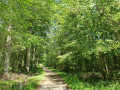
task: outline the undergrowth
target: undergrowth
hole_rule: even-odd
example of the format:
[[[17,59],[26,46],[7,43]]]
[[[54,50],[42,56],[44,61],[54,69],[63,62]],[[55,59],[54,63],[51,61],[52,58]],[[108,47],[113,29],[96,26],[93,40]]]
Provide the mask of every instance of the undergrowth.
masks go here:
[[[36,76],[31,77],[27,83],[23,86],[23,90],[35,90],[43,79],[45,75],[45,72],[41,74]]]
[[[16,73],[15,75],[20,76],[19,77],[18,78],[13,80],[4,80],[0,79],[0,90],[34,90],[38,87],[40,83],[43,79],[45,75],[45,72],[41,69],[43,68],[40,68],[36,69],[31,69],[29,73],[30,74],[26,74],[23,72],[24,73],[22,77],[21,76],[18,75],[21,75],[23,73],[21,71],[17,69],[12,72],[14,72],[14,73],[12,73],[9,74],[13,75],[14,75],[14,74],[15,72]],[[19,71],[18,73],[16,72]]]
[[[116,83],[112,80],[107,80],[92,78],[87,79],[81,78],[80,79],[81,74],[80,73],[78,74],[74,74],[62,72],[58,70],[47,67],[58,74],[59,76],[63,78],[68,85],[72,90],[120,90],[120,84],[118,83]]]

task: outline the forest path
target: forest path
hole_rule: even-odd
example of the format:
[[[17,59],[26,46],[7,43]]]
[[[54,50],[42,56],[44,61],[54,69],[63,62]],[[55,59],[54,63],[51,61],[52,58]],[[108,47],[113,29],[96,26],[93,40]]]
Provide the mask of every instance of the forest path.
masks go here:
[[[40,87],[36,90],[72,90],[70,89],[69,89],[68,85],[64,83],[64,81],[54,72],[50,70],[45,67],[42,66],[44,71],[46,72],[46,75],[44,80],[42,81]]]

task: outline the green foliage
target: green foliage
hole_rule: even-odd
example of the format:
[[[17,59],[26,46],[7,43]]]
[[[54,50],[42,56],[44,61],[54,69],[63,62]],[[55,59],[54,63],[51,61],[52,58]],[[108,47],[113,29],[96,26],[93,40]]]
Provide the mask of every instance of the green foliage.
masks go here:
[[[42,80],[44,79],[45,73],[44,71],[39,69],[39,71],[37,71],[34,73],[31,71],[31,74],[35,74],[34,75],[34,76],[27,77],[28,78],[27,81],[24,81],[24,79],[26,79],[26,76],[22,77],[19,77],[18,79],[6,81],[7,80],[2,81],[4,80],[0,80],[0,90],[5,90],[3,89],[12,90],[16,90],[20,89],[27,90],[33,90],[37,88]],[[18,75],[20,73],[19,71]],[[18,72],[17,70],[16,72]]]
[[[84,79],[88,77],[83,78],[82,73],[78,74],[72,74],[63,72],[59,72],[61,71],[55,69],[51,69],[51,70],[56,72],[59,76],[63,78],[68,85],[72,90],[119,90],[120,86],[119,83],[115,83],[112,81],[106,81],[101,79],[100,80],[98,76],[98,78],[92,77],[87,78],[89,79]],[[90,74],[88,73],[87,73],[88,75]]]
[[[23,87],[24,90],[34,90],[39,86],[40,82],[44,79],[45,73],[45,72],[40,75],[34,76],[29,79],[29,80]]]
[[[27,1],[21,0],[14,1],[10,0],[9,1],[5,0],[1,0],[0,5],[0,9],[1,13],[0,14],[0,41],[1,39],[0,46],[0,62],[2,62],[0,65],[0,72],[3,72],[4,66],[5,53],[7,52],[6,43],[7,45],[7,37],[8,35],[12,38],[11,43],[10,47],[9,45],[11,57],[9,58],[10,62],[11,63],[9,63],[11,67],[23,67],[27,66],[25,65],[27,57],[26,51],[27,53],[27,48],[31,48],[31,49],[35,48],[36,50],[34,56],[33,55],[33,50],[31,50],[31,57],[29,61],[33,63],[31,64],[30,62],[30,66],[35,67],[35,62],[40,62],[36,60],[41,57],[40,54],[42,54],[44,50],[43,48],[46,36],[46,35],[49,31],[49,30],[51,23],[51,19],[53,12],[52,14],[51,4],[55,4],[53,0],[48,1],[38,0],[25,0]],[[8,28],[10,24],[12,28],[10,32],[8,32]],[[23,63],[24,61],[24,65]],[[35,58],[32,58],[33,57]],[[32,60],[33,59],[35,60]]]
[[[113,70],[117,71],[119,67],[118,62],[119,64],[119,54],[120,40],[119,23],[119,19],[115,19],[115,18],[119,18],[118,14],[120,13],[117,11],[119,7],[118,5],[119,1],[113,1],[109,0],[105,1],[87,0],[76,0],[70,1],[64,0],[59,3],[55,5],[58,6],[55,10],[56,10],[56,13],[54,17],[53,16],[54,21],[53,25],[54,29],[53,28],[49,35],[48,33],[49,39],[49,44],[46,44],[46,59],[44,56],[44,59],[46,63],[44,64],[54,67],[61,69],[59,70],[71,71],[71,67],[73,71],[77,73],[81,72],[100,72],[102,76],[106,79],[107,78],[111,78],[110,74]]]
[[[75,73],[85,72],[100,73],[104,79],[109,79],[120,78],[118,73],[120,68],[120,29],[119,31],[120,25],[120,1],[118,0],[60,0],[5,0],[1,0],[0,5],[0,36],[0,71],[3,75],[4,65],[10,65],[11,69],[17,71],[21,71],[16,68],[30,68],[30,73],[38,71],[33,69],[34,68],[38,67],[38,63],[44,62],[47,66],[51,66],[59,69],[63,71]],[[11,45],[7,46],[8,42],[6,37],[11,37]],[[8,53],[9,58],[10,62],[8,63],[4,62]],[[85,88],[84,84],[89,87],[89,85],[84,83],[83,86],[78,80],[76,84],[78,83]],[[32,88],[32,84],[33,80],[26,88]],[[9,26],[13,27],[9,33]],[[73,88],[77,88],[78,84]],[[78,78],[75,76],[75,81]],[[37,86],[34,83],[33,86]],[[10,53],[8,52],[10,48]],[[90,88],[94,89],[92,86]]]

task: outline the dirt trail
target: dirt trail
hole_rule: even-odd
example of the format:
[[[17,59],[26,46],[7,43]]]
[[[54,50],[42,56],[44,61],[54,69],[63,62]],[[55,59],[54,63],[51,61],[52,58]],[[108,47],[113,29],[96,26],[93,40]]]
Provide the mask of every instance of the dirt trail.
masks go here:
[[[72,90],[70,89],[69,89],[67,84],[64,83],[64,82],[57,74],[50,70],[44,67],[43,68],[46,73],[45,79],[43,81],[40,86],[37,90]]]

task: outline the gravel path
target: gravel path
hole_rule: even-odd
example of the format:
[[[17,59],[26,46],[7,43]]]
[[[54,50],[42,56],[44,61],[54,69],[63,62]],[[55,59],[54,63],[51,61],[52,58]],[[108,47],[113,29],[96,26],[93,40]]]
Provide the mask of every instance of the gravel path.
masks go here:
[[[64,82],[57,74],[50,70],[44,67],[43,68],[46,73],[45,79],[43,81],[40,86],[37,90],[72,90],[70,89],[69,89],[67,84],[64,83]]]

